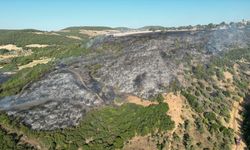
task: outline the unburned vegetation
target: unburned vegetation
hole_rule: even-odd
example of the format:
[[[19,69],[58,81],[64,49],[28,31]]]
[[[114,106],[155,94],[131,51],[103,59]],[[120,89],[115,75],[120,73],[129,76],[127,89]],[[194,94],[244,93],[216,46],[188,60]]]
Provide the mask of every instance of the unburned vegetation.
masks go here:
[[[103,108],[99,110],[95,110],[87,114],[87,115],[80,125],[76,127],[71,129],[57,130],[52,132],[40,131],[33,131],[22,125],[17,125],[18,120],[8,120],[6,115],[2,114],[0,123],[20,131],[21,131],[26,135],[33,138],[38,139],[48,148],[53,149],[76,149],[80,148],[85,149],[113,149],[122,148],[126,141],[137,135],[143,136],[152,133],[162,133],[172,129],[174,127],[174,123],[168,115],[166,115],[168,109],[168,105],[164,103],[161,103],[157,105],[151,105],[147,107],[143,107],[138,105],[132,104],[125,104],[119,107],[112,107],[108,106]],[[16,144],[14,141],[11,145],[14,146],[18,144],[18,140]]]

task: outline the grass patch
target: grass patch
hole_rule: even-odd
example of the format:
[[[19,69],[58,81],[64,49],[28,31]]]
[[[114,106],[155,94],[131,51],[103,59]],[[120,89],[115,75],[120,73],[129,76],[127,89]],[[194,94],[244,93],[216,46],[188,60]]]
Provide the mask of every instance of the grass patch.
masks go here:
[[[23,87],[27,84],[32,81],[38,80],[44,73],[48,72],[53,68],[53,64],[49,63],[47,64],[40,64],[31,68],[26,68],[21,70],[14,75],[8,80],[2,84],[0,86],[0,97],[8,96],[10,95],[14,95],[21,91]]]

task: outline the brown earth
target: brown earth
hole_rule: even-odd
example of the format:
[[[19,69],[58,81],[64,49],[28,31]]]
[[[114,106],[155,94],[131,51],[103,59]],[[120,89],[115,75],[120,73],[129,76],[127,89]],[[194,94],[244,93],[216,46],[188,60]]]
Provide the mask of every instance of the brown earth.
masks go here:
[[[183,109],[182,109],[185,104],[180,94],[179,93],[175,95],[175,94],[171,92],[171,93],[168,94],[164,96],[165,100],[163,101],[169,105],[169,109],[167,113],[175,123],[175,128],[180,124],[182,124],[184,122],[181,116],[182,116],[183,112],[182,113]]]
[[[243,119],[241,115],[240,114],[240,113],[243,109],[241,105],[242,101],[243,103],[243,98],[241,98],[241,100],[239,102],[235,101],[233,105],[233,107],[231,113],[230,112],[231,118],[229,123],[229,127],[233,129],[234,130],[236,139],[242,138],[241,128],[241,124]],[[246,148],[246,144],[241,140],[240,144],[237,145],[235,144],[232,145],[232,150],[245,150]]]
[[[144,100],[136,96],[129,95],[129,97],[128,95],[126,99],[128,103],[133,103],[137,105],[140,105],[146,107],[153,104],[159,104],[156,102],[152,102],[148,100]]]
[[[226,80],[234,81],[233,80],[233,76],[230,72],[226,71],[225,73],[224,71],[224,76]]]

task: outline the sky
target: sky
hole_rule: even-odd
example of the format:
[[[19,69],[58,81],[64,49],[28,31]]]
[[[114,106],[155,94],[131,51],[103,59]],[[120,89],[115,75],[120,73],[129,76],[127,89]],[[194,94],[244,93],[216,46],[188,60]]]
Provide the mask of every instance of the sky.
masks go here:
[[[99,26],[122,27],[126,27],[135,28],[152,25],[159,25],[168,27],[177,26],[192,25],[214,23],[237,21],[241,21],[243,19],[250,20],[250,0],[0,0],[0,29],[37,29],[50,31],[53,30],[58,30],[72,26]]]

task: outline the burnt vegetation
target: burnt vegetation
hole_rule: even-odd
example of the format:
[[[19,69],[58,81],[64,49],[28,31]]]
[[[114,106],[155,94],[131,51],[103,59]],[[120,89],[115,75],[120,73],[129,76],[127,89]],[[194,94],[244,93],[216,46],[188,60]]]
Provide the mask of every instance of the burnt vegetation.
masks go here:
[[[197,26],[197,31],[178,31],[168,28],[153,26],[147,27],[152,33],[118,37],[112,36],[99,36],[93,38],[80,34],[80,30],[108,30],[113,28],[101,27],[79,27],[67,28],[68,32],[47,32],[32,30],[10,31],[5,30],[0,32],[0,45],[13,44],[22,47],[24,51],[29,51],[25,46],[29,44],[47,44],[51,46],[42,48],[31,48],[33,54],[26,56],[21,56],[0,61],[0,73],[12,72],[0,86],[0,108],[5,108],[11,105],[28,104],[32,103],[34,99],[42,97],[45,102],[15,110],[10,109],[0,114],[0,149],[38,149],[31,143],[26,142],[22,139],[37,139],[40,147],[50,149],[122,149],[134,136],[148,136],[154,139],[158,149],[163,149],[171,145],[173,149],[231,149],[236,134],[234,130],[227,126],[231,118],[230,112],[233,104],[248,96],[250,51],[249,46],[250,39],[249,25],[223,23],[219,25],[210,24],[206,26]],[[163,96],[165,92],[179,93],[185,104],[182,109],[183,124],[175,124],[171,117],[167,115],[169,108]],[[145,107],[124,102],[123,94],[132,94],[150,101],[155,104]],[[246,105],[242,129],[245,140],[249,147],[249,105]],[[20,70],[18,66],[28,64],[32,61],[44,57],[54,58],[51,62]],[[10,50],[0,49],[0,55],[10,54]],[[123,104],[118,106],[113,103],[113,99],[120,99]],[[177,128],[171,138],[167,134],[175,127]],[[78,36],[81,40],[67,38],[67,36]],[[192,29],[192,27],[181,27],[177,29]],[[228,29],[219,29],[225,25]],[[226,77],[225,72],[233,76]],[[43,124],[40,120],[48,122]],[[65,94],[64,99],[60,96]],[[189,112],[184,112],[185,108]]]

